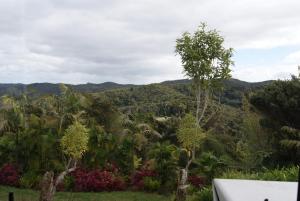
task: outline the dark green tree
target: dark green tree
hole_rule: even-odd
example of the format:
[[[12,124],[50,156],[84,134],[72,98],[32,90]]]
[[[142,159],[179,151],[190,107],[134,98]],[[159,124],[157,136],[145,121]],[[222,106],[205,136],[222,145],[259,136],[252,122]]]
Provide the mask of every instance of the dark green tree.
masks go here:
[[[260,121],[261,125],[266,128],[271,130],[273,134],[275,141],[273,145],[276,151],[272,157],[276,157],[271,160],[276,164],[289,163],[287,162],[299,163],[300,154],[299,143],[300,135],[299,137],[300,121],[300,77],[292,76],[291,80],[281,80],[275,81],[271,84],[265,87],[259,91],[253,94],[250,101],[253,105],[265,115],[265,118]]]

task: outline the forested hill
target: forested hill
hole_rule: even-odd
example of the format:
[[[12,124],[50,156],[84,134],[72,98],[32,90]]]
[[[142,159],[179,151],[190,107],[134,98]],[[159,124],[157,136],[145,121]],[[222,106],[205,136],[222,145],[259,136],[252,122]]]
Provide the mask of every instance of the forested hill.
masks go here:
[[[180,80],[166,81],[160,83],[154,84],[142,85],[124,84],[120,84],[112,82],[107,82],[99,84],[95,84],[91,83],[74,85],[67,85],[77,92],[89,93],[106,92],[105,94],[109,96],[113,95],[118,97],[118,99],[127,98],[122,96],[133,97],[137,98],[135,99],[152,100],[158,94],[160,100],[165,97],[165,99],[179,97],[179,96],[183,97],[189,95],[190,95],[191,91],[189,87],[190,81],[191,80],[184,79]],[[45,83],[35,83],[31,84],[0,84],[0,96],[5,95],[18,96],[24,93],[33,97],[38,97],[43,95],[52,94],[59,94],[60,88],[59,84]],[[246,91],[260,87],[272,82],[270,81],[251,83],[235,79],[231,79],[224,82],[225,88],[224,93],[222,97],[222,102],[226,103],[230,105],[236,105],[240,104],[241,95]],[[138,96],[144,96],[142,97],[137,97]]]
[[[18,96],[23,93],[35,94],[37,96],[49,94],[59,94],[60,90],[59,84],[47,83],[35,83],[31,84],[0,84],[0,96],[7,94],[6,95]],[[128,84],[119,84],[112,82],[103,82],[105,83],[97,84],[92,83],[73,85],[66,85],[79,92],[89,93],[98,92],[106,90],[114,89],[119,88],[123,88],[135,86],[136,85]]]

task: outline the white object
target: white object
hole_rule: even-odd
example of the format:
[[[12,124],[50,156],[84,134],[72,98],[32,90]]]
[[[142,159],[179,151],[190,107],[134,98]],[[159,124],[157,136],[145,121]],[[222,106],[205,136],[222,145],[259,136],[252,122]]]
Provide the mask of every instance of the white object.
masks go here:
[[[297,201],[297,192],[298,182],[288,182],[268,181],[248,180],[226,179],[213,179],[213,200],[216,201],[264,201],[266,198],[269,201]]]

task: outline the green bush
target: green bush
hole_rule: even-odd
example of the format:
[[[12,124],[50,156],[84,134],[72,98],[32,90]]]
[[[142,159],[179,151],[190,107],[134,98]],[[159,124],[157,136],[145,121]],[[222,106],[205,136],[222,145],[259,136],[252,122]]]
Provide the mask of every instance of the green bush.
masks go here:
[[[161,184],[160,183],[158,180],[151,177],[145,177],[143,180],[144,185],[144,189],[147,191],[153,192],[158,190],[159,189]]]
[[[201,190],[196,192],[192,195],[192,196],[188,198],[188,201],[213,201],[213,197],[212,188],[210,187],[206,187]]]
[[[177,184],[177,180],[173,179],[173,180],[168,181],[163,184],[161,184],[159,189],[158,193],[166,195],[169,195],[173,193],[174,189],[176,189]]]
[[[192,185],[189,185],[187,189],[187,193],[188,195],[192,195],[197,192],[199,192],[199,188],[196,187]]]
[[[277,181],[297,181],[298,179],[298,172],[299,166],[294,166],[290,167],[282,168],[272,169],[274,170],[265,169],[264,171],[255,173],[249,172],[244,172],[232,170],[226,171],[228,172],[223,173],[222,178],[229,179],[241,179],[258,180]]]
[[[41,180],[41,176],[35,172],[28,172],[24,173],[20,179],[20,187],[25,188],[31,188],[38,189],[39,187],[40,182]]]
[[[278,169],[270,170],[272,171],[267,171],[262,175],[261,175],[263,180],[268,180],[285,181],[297,181],[298,179],[298,172],[299,166],[294,166],[294,167]]]
[[[64,179],[64,190],[69,191],[71,191],[74,187],[74,182],[75,184],[74,177],[67,175]]]

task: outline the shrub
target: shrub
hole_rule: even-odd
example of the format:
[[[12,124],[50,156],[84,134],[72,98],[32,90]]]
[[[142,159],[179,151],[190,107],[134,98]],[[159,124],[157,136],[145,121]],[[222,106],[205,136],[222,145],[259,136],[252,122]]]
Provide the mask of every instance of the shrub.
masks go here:
[[[19,186],[19,181],[20,177],[19,173],[17,169],[14,165],[10,164],[5,164],[0,170],[0,184],[4,185],[15,186]]]
[[[132,178],[131,183],[132,184],[134,188],[141,190],[144,189],[144,179],[145,177],[149,177],[153,178],[157,176],[156,172],[152,170],[146,169],[143,169],[136,171]]]
[[[175,179],[171,179],[173,180],[168,181],[163,184],[162,183],[158,192],[161,194],[167,195],[172,194],[172,193],[176,188],[177,184],[177,180]]]
[[[157,191],[160,187],[161,183],[160,185],[160,181],[154,178],[150,177],[145,177],[143,178],[144,190],[152,192]]]
[[[104,168],[104,170],[110,172],[114,174],[118,174],[119,172],[119,168],[113,163],[107,163]]]
[[[267,170],[262,173],[259,173],[259,178],[260,176],[262,180],[267,180],[284,181],[297,181],[298,179],[298,171],[299,167],[297,166],[293,166],[293,167],[270,170]]]
[[[87,191],[85,192],[91,191],[96,192],[105,191],[120,190],[124,190],[125,188],[125,183],[123,179],[106,170],[100,171],[102,170],[96,169],[91,171],[83,170],[85,169],[78,168],[71,174],[74,179],[74,190],[77,191]]]
[[[123,178],[119,177],[115,177],[113,181],[113,184],[111,190],[118,191],[125,190],[126,186],[126,184]]]
[[[189,176],[188,178],[188,182],[194,186],[195,187],[199,189],[203,187],[205,184],[205,180],[204,178],[199,176],[193,175],[194,176]]]
[[[298,166],[294,166],[292,167],[284,168],[271,170],[267,169],[261,172],[254,173],[248,172],[244,172],[231,170],[224,173],[223,172],[222,178],[231,179],[241,179],[260,180],[279,181],[297,181],[298,177]]]
[[[63,187],[64,185],[64,190],[69,191],[73,189],[75,184],[74,177],[73,177],[69,175],[68,175],[64,178]]]
[[[36,189],[39,188],[40,180],[41,180],[41,176],[36,173],[31,171],[32,172],[27,172],[22,175],[20,179],[20,187],[25,188],[32,188]]]
[[[189,201],[213,201],[213,197],[212,188],[210,187],[204,187],[202,190],[198,191],[191,196],[188,200]]]

